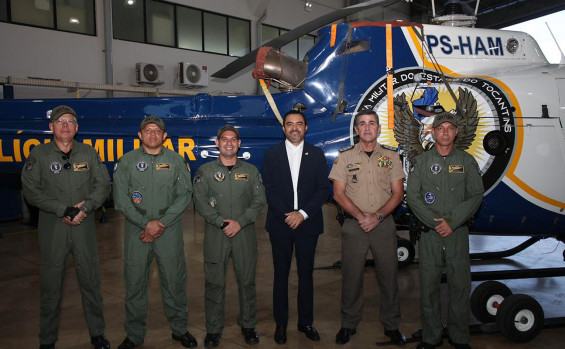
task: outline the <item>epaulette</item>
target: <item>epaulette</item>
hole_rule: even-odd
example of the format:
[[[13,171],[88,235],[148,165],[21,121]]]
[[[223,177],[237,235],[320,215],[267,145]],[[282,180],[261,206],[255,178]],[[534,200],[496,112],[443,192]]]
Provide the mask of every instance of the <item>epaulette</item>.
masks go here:
[[[398,150],[397,148],[390,146],[382,144],[379,144],[382,148],[393,151],[397,152]]]
[[[354,145],[350,145],[350,146],[343,148],[339,150],[340,153],[343,152],[350,150],[354,148]]]

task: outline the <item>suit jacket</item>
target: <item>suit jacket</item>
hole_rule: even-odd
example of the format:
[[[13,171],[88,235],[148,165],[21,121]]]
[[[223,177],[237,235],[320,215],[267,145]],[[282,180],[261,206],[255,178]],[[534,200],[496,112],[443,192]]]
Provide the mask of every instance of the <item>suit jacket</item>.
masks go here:
[[[329,194],[328,166],[322,150],[308,143],[304,142],[297,187],[298,207],[307,213],[308,217],[296,230],[297,233],[316,235],[323,233],[323,225],[322,206],[327,201]],[[285,213],[294,211],[294,195],[292,179],[285,143],[284,141],[266,150],[263,162],[263,177],[268,207],[265,229],[270,232],[291,230],[285,222]]]

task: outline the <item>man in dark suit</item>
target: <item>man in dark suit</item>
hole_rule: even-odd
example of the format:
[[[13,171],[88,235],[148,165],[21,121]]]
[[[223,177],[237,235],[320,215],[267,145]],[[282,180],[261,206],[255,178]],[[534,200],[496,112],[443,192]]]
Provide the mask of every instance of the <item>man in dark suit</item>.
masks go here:
[[[301,112],[291,111],[285,114],[282,129],[286,137],[285,141],[278,144],[267,150],[263,162],[263,178],[268,204],[268,212],[266,222],[266,229],[269,233],[272,249],[274,269],[273,309],[276,325],[274,339],[277,344],[286,343],[286,329],[288,321],[288,278],[294,247],[296,251],[297,270],[299,276],[298,297],[298,330],[304,333],[310,340],[319,341],[320,337],[313,325],[313,276],[314,258],[318,237],[323,231],[322,206],[329,196],[328,166],[322,150],[304,141],[304,136],[307,131],[307,120]]]

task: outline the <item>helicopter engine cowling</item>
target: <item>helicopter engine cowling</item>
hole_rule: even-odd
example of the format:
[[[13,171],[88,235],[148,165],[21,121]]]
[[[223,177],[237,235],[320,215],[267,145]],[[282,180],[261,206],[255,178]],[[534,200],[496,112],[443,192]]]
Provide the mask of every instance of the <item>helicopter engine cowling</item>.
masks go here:
[[[260,47],[257,53],[256,66],[252,74],[255,79],[263,78],[264,79],[272,79],[276,81],[282,86],[279,87],[286,88],[290,87],[297,88],[303,88],[308,68],[308,63],[300,61],[287,55],[279,50],[269,47]]]

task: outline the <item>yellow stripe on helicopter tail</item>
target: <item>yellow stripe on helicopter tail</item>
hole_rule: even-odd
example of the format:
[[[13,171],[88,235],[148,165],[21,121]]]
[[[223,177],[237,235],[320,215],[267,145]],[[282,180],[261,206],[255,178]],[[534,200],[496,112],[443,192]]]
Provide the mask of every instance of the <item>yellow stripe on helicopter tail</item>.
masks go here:
[[[388,116],[388,128],[392,130],[394,127],[394,111],[393,96],[394,98],[393,90],[394,86],[393,85],[393,62],[392,39],[392,29],[391,24],[386,24],[386,43],[387,77],[387,94]]]
[[[268,88],[264,80],[265,79],[259,79],[260,84],[270,106],[281,125],[283,125],[283,120],[277,107]]]
[[[332,24],[331,29],[331,34],[330,47],[334,47],[335,46],[336,38],[336,34],[337,24]]]

